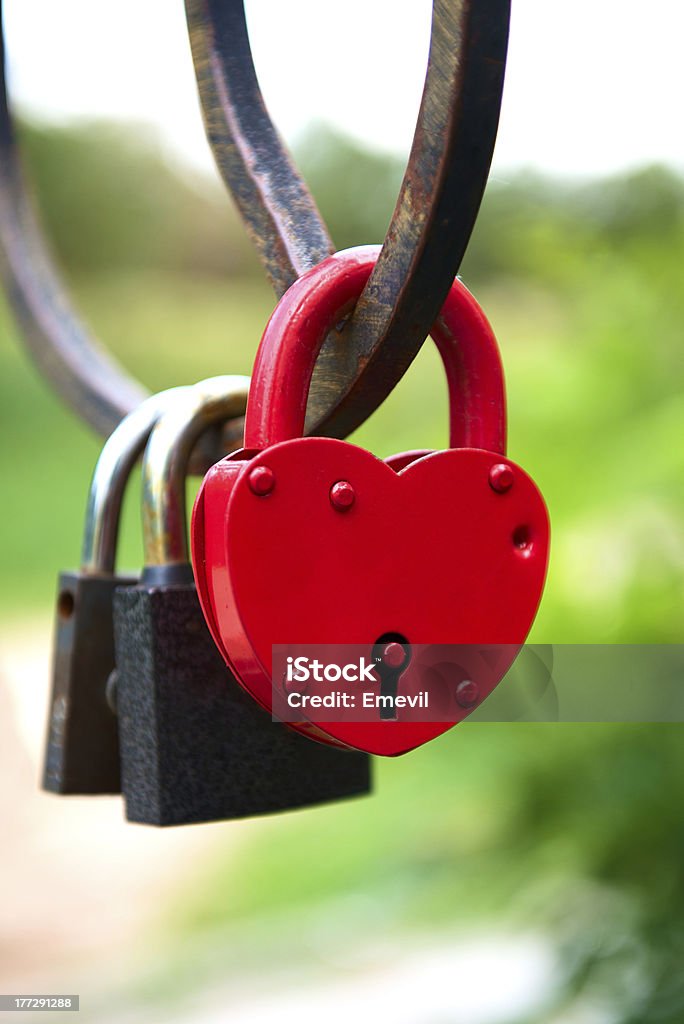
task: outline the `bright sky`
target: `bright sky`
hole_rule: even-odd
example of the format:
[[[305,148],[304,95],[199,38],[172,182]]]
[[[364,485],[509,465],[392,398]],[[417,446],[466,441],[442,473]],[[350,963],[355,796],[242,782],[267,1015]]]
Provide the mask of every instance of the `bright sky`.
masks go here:
[[[684,97],[684,3],[676,0],[514,0],[506,89],[494,171],[498,176],[522,164],[565,174],[589,174],[660,159],[684,168],[682,101]],[[146,121],[155,125],[167,145],[192,163],[207,167],[213,164],[203,136],[181,0],[58,0],[7,0],[5,17],[12,93],[26,111],[53,118],[102,116]],[[314,119],[324,119],[376,147],[408,153],[419,102],[429,38],[431,0],[347,0],[343,5],[325,0],[247,0],[252,44],[262,86],[272,117],[290,142]]]

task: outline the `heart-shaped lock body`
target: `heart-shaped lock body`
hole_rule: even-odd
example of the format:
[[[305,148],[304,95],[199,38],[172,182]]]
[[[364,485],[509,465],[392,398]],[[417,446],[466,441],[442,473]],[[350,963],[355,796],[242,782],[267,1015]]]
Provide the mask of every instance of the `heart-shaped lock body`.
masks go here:
[[[540,601],[548,561],[549,525],[544,501],[529,475],[505,457],[505,400],[502,369],[495,337],[477,302],[457,280],[431,332],[441,352],[450,390],[450,449],[426,454],[410,452],[384,462],[354,444],[330,438],[302,437],[309,381],[324,337],[359,297],[378,254],[375,246],[335,254],[298,280],[280,301],[264,333],[253,372],[245,426],[245,448],[218,463],[207,475],[196,502],[192,528],[193,564],[202,607],[214,639],[242,685],[268,710],[281,680],[273,680],[273,644],[365,646],[370,653],[384,637],[398,637],[422,650],[423,672],[436,672],[443,649],[469,645],[471,652],[496,644],[499,655],[479,674],[476,700],[450,702],[448,720],[418,720],[402,713],[392,720],[325,720],[306,708],[295,727],[316,738],[378,754],[397,755],[419,746],[462,720],[503,678],[528,633]]]

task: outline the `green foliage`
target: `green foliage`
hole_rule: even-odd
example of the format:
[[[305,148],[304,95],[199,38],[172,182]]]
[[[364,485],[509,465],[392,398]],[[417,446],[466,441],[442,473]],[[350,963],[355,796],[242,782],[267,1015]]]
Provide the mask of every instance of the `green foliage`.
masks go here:
[[[381,243],[386,233],[403,175],[403,162],[386,155],[370,152],[352,140],[336,133],[324,125],[315,125],[309,130],[298,147],[297,158],[309,187],[328,226],[336,248],[342,249],[361,244]]]
[[[22,126],[21,141],[43,221],[60,259],[73,274],[104,273],[144,268],[223,275],[254,271],[256,262],[238,220],[222,190],[187,171],[182,175],[168,163],[155,140],[146,130],[97,122],[85,127],[52,127]]]

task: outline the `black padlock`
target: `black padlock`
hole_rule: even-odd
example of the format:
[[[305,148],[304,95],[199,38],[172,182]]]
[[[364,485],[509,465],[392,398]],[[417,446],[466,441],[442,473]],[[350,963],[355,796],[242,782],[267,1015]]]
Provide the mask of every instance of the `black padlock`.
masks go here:
[[[200,609],[188,555],[185,490],[187,464],[193,447],[208,425],[244,414],[249,378],[224,377],[211,379],[188,389],[159,421],[152,434],[143,461],[143,532],[146,563],[139,586],[118,588],[114,601],[118,710],[123,790],[128,820],[149,824],[166,825],[230,819],[292,809],[367,793],[370,787],[370,763],[366,755],[316,743],[275,721],[235,681],[212,640]]]
[[[120,423],[104,445],[92,477],[87,504],[85,531],[80,572],[61,572],[58,583],[51,693],[43,784],[46,790],[62,794],[99,794],[120,792],[119,746],[116,717],[106,698],[107,681],[114,667],[114,650],[112,601],[116,586],[136,583],[136,576],[115,575],[115,561],[121,506],[125,487],[132,469],[143,450],[155,423],[172,398],[182,392],[184,388],[174,388],[150,397]]]

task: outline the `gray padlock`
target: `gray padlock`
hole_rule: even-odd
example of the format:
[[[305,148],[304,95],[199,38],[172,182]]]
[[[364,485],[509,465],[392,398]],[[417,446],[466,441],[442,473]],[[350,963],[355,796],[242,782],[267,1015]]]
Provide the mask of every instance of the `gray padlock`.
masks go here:
[[[150,439],[143,463],[143,528],[146,563],[139,586],[118,588],[114,602],[118,708],[123,790],[128,820],[159,826],[229,819],[292,809],[367,793],[370,787],[369,759],[366,755],[316,743],[275,721],[236,682],[211,639],[200,608],[188,555],[185,492],[185,478],[190,451],[208,426],[245,413],[248,378],[213,378],[189,389],[160,420]]]
[[[103,446],[90,485],[80,572],[61,572],[58,583],[51,693],[43,784],[46,790],[62,794],[99,794],[120,792],[119,748],[116,717],[106,699],[107,681],[114,667],[114,650],[112,601],[116,586],[136,583],[136,577],[115,575],[115,562],[121,507],[127,481],[160,415],[184,389],[174,388],[150,397],[120,423]]]

